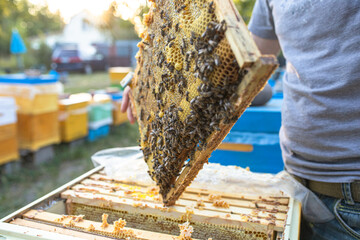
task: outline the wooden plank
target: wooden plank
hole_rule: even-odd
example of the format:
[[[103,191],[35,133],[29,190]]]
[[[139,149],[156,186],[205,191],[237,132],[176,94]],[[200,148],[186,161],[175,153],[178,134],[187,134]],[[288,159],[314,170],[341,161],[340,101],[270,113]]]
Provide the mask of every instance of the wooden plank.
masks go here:
[[[300,202],[295,200],[296,199],[292,199],[290,202],[290,210],[287,217],[285,229],[283,235],[283,239],[286,240],[297,240],[300,238],[300,234],[301,214],[301,204]]]
[[[260,56],[261,54],[252,38],[248,29],[246,25],[235,6],[232,0],[215,0],[215,9],[216,15],[219,21],[225,20],[227,24],[227,30],[225,34],[227,39],[236,58],[240,67],[242,68],[251,66]]]
[[[8,223],[0,222],[0,235],[8,240],[63,240],[83,240],[80,238],[67,235],[65,235],[53,232],[50,232],[29,227],[12,224]]]
[[[81,238],[83,239],[100,240],[109,240],[114,238],[109,238],[86,233],[68,229],[66,228],[59,227],[45,224],[28,220],[17,218],[16,219],[10,222],[10,224],[12,224],[20,226],[29,227],[34,229],[43,230],[48,232],[52,232],[64,235]]]
[[[87,220],[83,220],[78,222],[72,221],[72,217],[65,217],[63,221],[59,221],[63,216],[61,215],[50,213],[43,211],[34,210],[30,210],[30,211],[24,214],[23,217],[26,218],[44,222],[59,226],[65,226],[66,228],[75,229],[88,232],[87,230],[91,224],[94,228],[92,232],[96,234],[105,235],[113,237],[116,237],[116,234],[114,234],[114,225],[110,224],[108,227],[104,228],[101,227],[102,223]],[[176,236],[142,230],[124,227],[125,230],[129,230],[133,231],[136,236],[136,239],[143,240],[155,240],[153,239],[162,240],[172,240]]]
[[[222,142],[218,147],[217,149],[222,150],[236,151],[245,152],[252,152],[253,150],[253,145],[249,144],[244,144],[228,143]]]
[[[69,199],[74,203],[84,204],[84,205],[107,208],[120,211],[127,211],[133,213],[145,214],[171,218],[176,219],[181,219],[188,214],[189,209],[187,207],[177,206],[172,206],[168,208],[163,208],[163,204],[159,203],[136,201],[129,199],[109,196],[101,194],[83,193],[76,192],[72,190],[67,190],[61,194],[61,197]],[[219,225],[228,225],[241,226],[252,230],[265,232],[269,223],[275,223],[275,231],[283,231],[285,222],[274,219],[269,219],[269,220],[247,215],[234,214],[229,217],[228,214],[205,210],[192,209],[193,213],[191,216],[192,221],[201,222]]]

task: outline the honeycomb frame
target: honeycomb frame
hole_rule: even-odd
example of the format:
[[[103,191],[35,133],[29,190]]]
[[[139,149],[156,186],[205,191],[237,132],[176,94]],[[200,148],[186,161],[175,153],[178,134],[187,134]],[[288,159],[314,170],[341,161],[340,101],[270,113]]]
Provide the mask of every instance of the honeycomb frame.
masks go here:
[[[144,18],[145,30],[141,35],[142,39],[137,56],[137,66],[131,86],[133,91],[131,98],[139,124],[141,138],[140,142],[151,178],[159,185],[164,205],[173,205],[180,195],[196,176],[198,172],[207,161],[211,154],[225,137],[233,125],[264,85],[277,66],[276,59],[272,56],[262,56],[253,41],[244,23],[231,0],[201,0],[191,1],[187,0],[175,1],[158,0],[153,2],[149,12]]]

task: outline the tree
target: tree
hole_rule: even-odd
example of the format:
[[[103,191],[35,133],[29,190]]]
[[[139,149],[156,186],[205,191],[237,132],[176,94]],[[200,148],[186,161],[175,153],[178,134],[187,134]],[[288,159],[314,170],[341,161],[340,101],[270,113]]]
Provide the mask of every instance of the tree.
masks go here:
[[[137,39],[138,37],[137,33],[135,31],[134,26],[130,21],[126,20],[124,20],[118,16],[117,15],[117,10],[118,6],[117,2],[113,1],[110,5],[107,11],[106,11],[102,14],[102,18],[99,27],[103,30],[107,32],[110,32],[112,39],[113,43],[117,40],[126,40]]]
[[[32,37],[44,35],[48,33],[53,32],[61,31],[64,25],[64,23],[61,17],[59,12],[55,13],[50,12],[47,5],[41,6],[37,6],[30,3],[26,0],[0,0],[0,55],[5,56],[10,54],[9,50],[11,33],[13,28],[17,28],[26,43],[28,37]]]
[[[240,14],[245,22],[248,23],[251,17],[253,8],[255,3],[255,0],[234,0],[235,5],[240,13]]]

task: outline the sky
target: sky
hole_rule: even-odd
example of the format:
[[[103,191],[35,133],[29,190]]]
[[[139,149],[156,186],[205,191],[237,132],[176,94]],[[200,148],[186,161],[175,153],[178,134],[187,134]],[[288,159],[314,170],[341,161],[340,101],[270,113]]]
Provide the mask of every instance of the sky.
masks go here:
[[[104,11],[108,9],[109,6],[113,0],[28,0],[34,4],[42,4],[47,3],[50,11],[55,12],[59,10],[66,23],[70,20],[72,16],[80,12],[85,9],[92,13],[93,15],[98,16]],[[131,17],[136,9],[141,5],[139,4],[144,4],[147,0],[116,0],[120,5],[119,9],[119,13],[125,20]]]

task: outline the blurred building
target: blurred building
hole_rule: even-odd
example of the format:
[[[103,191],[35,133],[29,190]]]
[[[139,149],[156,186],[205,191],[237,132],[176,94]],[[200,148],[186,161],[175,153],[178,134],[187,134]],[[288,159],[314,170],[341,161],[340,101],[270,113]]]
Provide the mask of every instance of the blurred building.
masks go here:
[[[83,10],[83,11],[75,15],[71,18],[70,22],[65,25],[63,32],[55,34],[50,34],[43,38],[37,38],[32,40],[32,47],[36,49],[40,44],[43,40],[49,46],[53,48],[59,45],[67,44],[71,44],[79,46],[89,46],[95,43],[106,43],[110,44],[111,40],[110,34],[103,31],[98,28],[98,18],[94,16],[87,10]]]
[[[94,43],[110,43],[111,41],[110,35],[105,32],[100,30],[97,26],[98,26],[98,18],[94,16],[89,12],[85,10],[72,17],[69,23],[65,27],[63,32],[58,42],[65,43],[71,43],[76,44],[79,46],[88,46]]]

